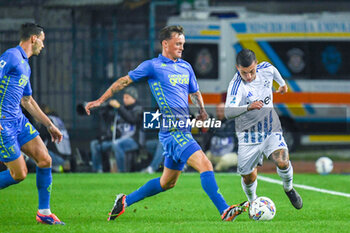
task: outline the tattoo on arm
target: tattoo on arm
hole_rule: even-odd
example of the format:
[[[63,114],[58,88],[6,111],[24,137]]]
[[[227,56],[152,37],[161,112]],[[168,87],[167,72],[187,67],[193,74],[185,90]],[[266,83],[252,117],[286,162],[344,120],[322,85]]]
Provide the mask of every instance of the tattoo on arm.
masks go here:
[[[116,91],[117,92],[123,89],[131,83],[129,78],[125,76],[119,79],[115,82],[115,85],[112,85],[111,90],[113,95]]]
[[[30,100],[30,96],[23,96],[22,99],[24,102],[28,102]]]
[[[25,109],[29,106],[27,105],[30,104],[31,96],[23,96],[21,99],[21,104]]]
[[[192,103],[201,109],[204,109],[204,104],[203,99],[200,92],[198,91],[195,93],[190,94],[190,96]]]
[[[131,78],[127,75],[125,76],[120,78],[111,85],[105,93],[101,96],[100,100],[103,102],[113,96],[113,94],[123,89],[131,83],[133,83],[132,82]]]

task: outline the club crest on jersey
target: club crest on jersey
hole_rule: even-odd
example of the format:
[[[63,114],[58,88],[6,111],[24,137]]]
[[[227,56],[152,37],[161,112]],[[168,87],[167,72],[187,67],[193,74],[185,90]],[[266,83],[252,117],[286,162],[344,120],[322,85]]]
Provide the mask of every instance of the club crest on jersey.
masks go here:
[[[270,81],[269,80],[265,80],[264,83],[264,87],[269,88],[270,86]]]

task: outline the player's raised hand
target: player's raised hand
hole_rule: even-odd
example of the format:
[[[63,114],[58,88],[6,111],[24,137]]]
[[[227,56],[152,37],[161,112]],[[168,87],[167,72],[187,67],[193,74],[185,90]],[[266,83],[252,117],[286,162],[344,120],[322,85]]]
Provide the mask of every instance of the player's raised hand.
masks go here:
[[[285,86],[280,86],[278,90],[275,92],[283,94],[287,92],[288,90],[288,89],[287,85],[283,85]]]
[[[96,100],[94,101],[88,102],[85,107],[85,112],[86,110],[87,115],[90,115],[90,109],[92,109],[98,107],[102,104],[102,102],[98,100]]]
[[[63,136],[59,129],[53,124],[52,124],[48,126],[47,129],[51,136],[51,141],[53,142],[60,143],[62,141],[63,137]]]
[[[258,109],[256,110],[260,110],[263,106],[264,105],[262,101],[257,101],[259,100],[255,101],[248,105],[247,109],[248,111]]]
[[[113,107],[114,108],[119,108],[121,105],[117,100],[113,99],[109,101],[109,105]]]
[[[195,118],[198,120],[204,121],[208,119],[208,115],[206,111],[205,110],[201,110],[203,111],[200,111],[198,116]]]
[[[3,130],[3,128],[0,123],[0,133],[1,135],[1,130]]]

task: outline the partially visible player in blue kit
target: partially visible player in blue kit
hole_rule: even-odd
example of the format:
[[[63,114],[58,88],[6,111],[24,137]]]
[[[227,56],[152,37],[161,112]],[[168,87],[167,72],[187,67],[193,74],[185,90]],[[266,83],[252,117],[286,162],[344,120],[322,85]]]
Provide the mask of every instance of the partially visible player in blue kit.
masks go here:
[[[9,169],[0,173],[0,190],[24,180],[28,172],[25,161],[21,152],[22,151],[36,162],[37,166],[36,171],[36,179],[39,198],[39,205],[36,220],[41,223],[46,224],[65,224],[50,212],[50,196],[52,184],[51,165],[51,158],[45,145],[40,137],[38,132],[23,114],[20,105],[26,109],[29,113],[41,123],[46,126],[51,136],[52,141],[59,142],[62,140],[62,134],[59,130],[42,111],[32,96],[32,91],[30,83],[31,70],[29,65],[28,60],[32,55],[39,55],[40,51],[44,48],[45,35],[42,27],[33,23],[26,23],[21,26],[20,35],[20,42],[18,46],[7,50],[0,57],[0,161],[4,163]]]
[[[162,29],[160,33],[160,40],[162,47],[162,53],[156,58],[145,61],[127,75],[118,79],[109,88],[100,98],[87,104],[85,109],[88,115],[91,109],[99,106],[114,94],[135,81],[143,80],[147,79],[153,95],[156,99],[163,117],[168,122],[183,121],[185,123],[189,116],[188,99],[188,95],[190,95],[192,102],[199,107],[199,120],[205,120],[209,117],[204,108],[203,100],[191,65],[187,62],[181,59],[185,41],[184,32],[182,26],[169,26]],[[200,173],[201,185],[218,210],[223,221],[232,221],[242,212],[246,210],[249,204],[245,202],[241,204],[229,206],[220,193],[215,179],[212,165],[203,152],[198,144],[193,138],[190,131],[190,127],[171,127],[166,128],[162,126],[159,135],[159,139],[163,146],[165,159],[164,164],[164,170],[162,176],[151,180],[135,191],[127,195],[118,194],[108,220],[113,220],[125,212],[125,208],[141,200],[172,188],[174,187],[186,163],[190,165]]]

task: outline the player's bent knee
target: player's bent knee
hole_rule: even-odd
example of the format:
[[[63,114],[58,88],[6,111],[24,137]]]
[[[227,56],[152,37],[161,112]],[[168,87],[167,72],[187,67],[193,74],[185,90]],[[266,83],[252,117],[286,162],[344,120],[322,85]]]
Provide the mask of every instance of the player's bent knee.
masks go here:
[[[22,181],[26,178],[28,171],[27,169],[23,169],[23,170],[15,172],[16,173],[11,174],[14,180],[18,181],[16,182],[20,182]]]
[[[37,166],[41,168],[46,168],[51,167],[52,161],[52,160],[49,154],[48,155],[48,152],[46,156],[42,156],[44,157],[38,161]]]
[[[202,170],[199,172],[212,171],[213,171],[213,166],[210,160],[206,157],[205,156],[205,160],[204,158],[201,162],[200,170]]]
[[[247,175],[243,176],[243,180],[246,185],[252,184],[256,179],[257,177],[251,174],[249,175]]]
[[[288,169],[289,165],[289,160],[287,161],[278,161],[277,165],[279,169],[283,170]]]

